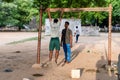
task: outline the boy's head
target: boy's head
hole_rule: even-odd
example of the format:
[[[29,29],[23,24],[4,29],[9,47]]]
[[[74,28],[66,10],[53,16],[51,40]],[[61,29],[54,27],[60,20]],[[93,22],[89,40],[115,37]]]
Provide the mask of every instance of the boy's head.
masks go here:
[[[78,26],[75,27],[78,28]]]
[[[69,24],[69,22],[67,20],[65,23],[65,28],[68,28]]]
[[[54,23],[57,23],[58,21],[58,19],[56,17],[54,20]]]

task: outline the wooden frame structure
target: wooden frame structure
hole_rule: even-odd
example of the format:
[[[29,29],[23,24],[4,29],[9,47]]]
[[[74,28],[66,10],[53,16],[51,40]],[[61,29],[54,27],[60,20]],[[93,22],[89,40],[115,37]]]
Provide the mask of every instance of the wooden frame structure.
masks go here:
[[[63,12],[74,12],[87,11],[96,11],[94,12],[99,11],[104,11],[109,13],[109,25],[108,38],[108,65],[111,65],[111,37],[112,39],[111,34],[111,30],[112,26],[111,28],[112,16],[112,6],[110,3],[109,7],[102,7],[90,8],[50,8],[50,12],[54,12],[61,11],[61,9],[63,9]],[[42,7],[40,7],[40,22],[38,34],[38,41],[37,54],[37,63],[40,64],[40,58],[41,44],[41,37],[42,23]]]

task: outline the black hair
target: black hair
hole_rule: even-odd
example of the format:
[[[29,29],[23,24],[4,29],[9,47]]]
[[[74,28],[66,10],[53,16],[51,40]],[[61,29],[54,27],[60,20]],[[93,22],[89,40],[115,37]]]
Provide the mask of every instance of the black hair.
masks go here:
[[[69,22],[68,21],[64,22],[69,25]]]
[[[78,26],[75,27],[78,28]]]
[[[58,21],[58,19],[56,17],[54,20],[54,23],[57,23]]]

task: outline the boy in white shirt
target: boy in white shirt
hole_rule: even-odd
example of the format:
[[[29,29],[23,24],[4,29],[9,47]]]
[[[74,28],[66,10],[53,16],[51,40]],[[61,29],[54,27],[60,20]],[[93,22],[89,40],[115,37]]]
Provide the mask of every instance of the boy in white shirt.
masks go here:
[[[76,28],[75,33],[74,33],[76,37],[76,42],[75,40],[76,44],[78,41],[79,35],[80,37],[80,32],[78,28],[78,26],[76,26]]]
[[[59,55],[60,46],[60,42],[59,38],[60,32],[61,18],[63,13],[63,9],[60,16],[60,19],[54,19],[52,22],[52,20],[49,9],[48,10],[48,14],[50,22],[51,30],[51,39],[49,45],[49,52],[50,50],[49,55],[49,61],[53,60],[52,59],[52,54],[53,56],[54,47],[56,49],[55,56],[55,61],[57,64],[57,60]]]

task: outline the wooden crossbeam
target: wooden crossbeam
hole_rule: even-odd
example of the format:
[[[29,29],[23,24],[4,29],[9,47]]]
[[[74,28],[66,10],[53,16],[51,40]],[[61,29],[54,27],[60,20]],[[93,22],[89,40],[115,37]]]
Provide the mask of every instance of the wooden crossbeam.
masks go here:
[[[61,11],[61,9],[63,9],[64,12],[73,12],[86,11],[109,11],[109,7],[98,7],[96,8],[50,8],[50,12],[54,12]],[[47,12],[47,9],[46,10]]]

